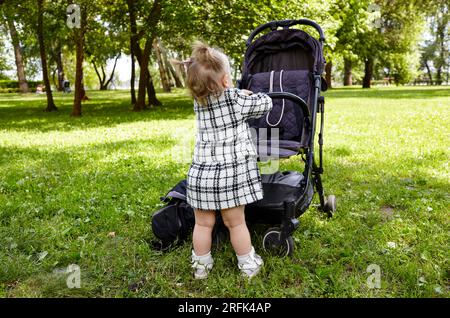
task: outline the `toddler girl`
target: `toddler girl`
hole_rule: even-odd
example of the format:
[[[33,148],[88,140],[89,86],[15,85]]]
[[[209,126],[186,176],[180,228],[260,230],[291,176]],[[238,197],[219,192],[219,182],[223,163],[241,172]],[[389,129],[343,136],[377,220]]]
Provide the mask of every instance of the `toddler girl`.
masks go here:
[[[233,88],[231,78],[229,61],[223,53],[198,41],[194,46],[191,58],[185,64],[187,71],[187,85],[194,99],[194,107],[197,123],[197,134],[193,160],[188,172],[187,183],[187,201],[195,210],[195,225],[193,235],[192,265],[196,279],[206,278],[213,265],[211,253],[212,232],[215,222],[215,211],[220,211],[225,225],[229,230],[231,243],[237,256],[238,266],[244,276],[251,278],[259,272],[263,264],[262,258],[256,254],[251,242],[250,234],[246,225],[244,211],[245,205],[261,199],[263,195],[261,180],[257,164],[257,154],[246,119],[254,117],[259,117],[272,109],[271,98],[262,93],[254,94],[249,91]]]

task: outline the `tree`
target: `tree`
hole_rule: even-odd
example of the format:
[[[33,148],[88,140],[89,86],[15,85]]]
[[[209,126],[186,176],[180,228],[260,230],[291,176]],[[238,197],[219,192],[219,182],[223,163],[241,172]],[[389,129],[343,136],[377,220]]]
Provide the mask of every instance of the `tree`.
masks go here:
[[[369,88],[376,61],[386,68],[389,74],[393,77],[396,84],[403,84],[409,82],[416,72],[419,63],[418,44],[420,34],[423,28],[424,15],[418,3],[407,0],[398,0],[394,1],[384,0],[379,0],[378,4],[381,10],[380,15],[379,24],[377,28],[373,28],[361,38],[366,41],[370,35],[371,37],[366,48],[362,48],[360,54],[363,58],[365,62],[365,79],[362,87]]]
[[[135,65],[135,57],[133,52],[132,49],[130,53],[131,63],[131,69],[130,84],[131,104],[134,105],[135,105],[137,101],[136,97],[135,88],[135,80],[136,76]],[[131,47],[131,39],[130,41],[130,49]]]
[[[7,77],[4,72],[7,71],[9,71],[11,69],[5,57],[6,56],[6,52],[4,42],[5,44],[6,40],[0,33],[0,79],[7,79]]]
[[[431,84],[441,85],[444,79],[444,74],[446,66],[448,71],[450,62],[449,57],[450,24],[450,13],[448,1],[438,0],[433,0],[428,3],[427,10],[428,22],[431,39],[426,41],[424,46],[422,47],[421,64],[425,68]],[[435,73],[435,82],[433,78],[433,73]],[[448,73],[447,75],[447,82],[448,80]]]
[[[118,60],[120,56],[120,54],[118,54],[114,59],[114,63],[113,68],[108,78],[105,71],[105,64],[100,64],[100,70],[96,67],[95,58],[92,63],[99,80],[99,89],[102,90],[107,90],[109,85],[113,79],[117,63]],[[101,69],[101,73],[100,75],[100,71]]]
[[[449,33],[450,25],[449,27],[450,18],[449,5],[447,1],[442,1],[442,0],[437,3],[437,12],[435,24],[436,24],[435,31],[435,39],[436,47],[438,51],[437,57],[435,59],[436,75],[436,79],[437,85],[441,85],[443,81],[443,77],[442,74],[446,65],[447,65],[448,61],[447,61],[449,52],[448,43],[449,37]]]
[[[332,61],[330,60],[326,62],[325,69],[325,79],[327,83],[329,89],[330,88],[331,90],[332,86]]]
[[[164,92],[170,92],[171,90],[170,75],[167,66],[167,58],[163,58],[163,52],[161,43],[160,39],[156,38],[155,38],[153,42],[153,47],[156,57],[160,74],[161,81],[163,88]]]
[[[72,111],[71,116],[77,117],[81,115],[81,103],[85,96],[85,90],[83,86],[83,69],[84,55],[85,35],[87,27],[87,7],[85,2],[81,2],[80,7],[80,28],[74,28],[76,45],[76,72],[75,83],[74,102]]]
[[[105,9],[103,13],[100,17],[90,22],[90,29],[86,36],[86,57],[92,64],[99,80],[99,86],[100,90],[107,90],[114,76],[117,62],[121,55],[124,47],[126,46],[128,36],[121,26],[108,22],[108,17],[109,9]],[[113,60],[114,64],[111,72],[108,77],[106,70],[107,63],[109,60]]]
[[[154,0],[150,11],[146,8],[145,4],[138,0],[127,0],[128,11],[130,30],[130,42],[132,54],[137,58],[140,68],[138,92],[136,103],[134,104],[133,111],[140,111],[146,109],[145,99],[146,95],[146,91],[148,93],[149,105],[159,105],[161,104],[157,98],[155,92],[148,67],[149,66],[152,43],[156,36],[156,29],[161,17],[162,5],[163,0]],[[143,49],[140,44],[140,42],[144,43]]]
[[[43,14],[44,0],[37,0],[37,32],[40,51],[42,70],[43,78],[46,89],[45,88],[47,99],[47,106],[44,110],[49,112],[58,110],[54,103],[52,93],[51,87],[48,75],[47,60],[45,49],[44,36],[44,29]]]
[[[47,50],[49,70],[52,70],[52,78],[55,86],[60,92],[64,89],[63,85],[66,75],[64,71],[63,54],[67,53],[67,49],[71,48],[72,44],[70,40],[70,29],[66,26],[67,13],[66,15],[67,4],[67,0],[53,0],[46,3],[45,10],[46,22],[45,39]]]
[[[3,4],[0,8],[0,17],[2,18],[4,26],[3,27],[8,30],[11,38],[11,42],[13,46],[14,52],[15,61],[17,78],[18,79],[20,91],[23,93],[29,92],[28,81],[27,83],[25,68],[25,60],[23,52],[23,48],[21,44],[21,37],[16,27],[16,23],[24,18],[21,10],[22,4],[17,7],[12,5],[11,2],[7,4]]]
[[[342,57],[344,62],[344,69],[343,86],[349,86],[353,84],[353,67],[359,56],[356,53],[356,47],[362,33],[367,32],[366,27],[367,11],[368,1],[350,0],[338,0],[330,5],[330,14],[338,23],[335,32],[335,36],[337,39],[334,51],[335,55]]]
[[[337,0],[330,12],[341,22],[336,34],[337,40],[336,51],[340,52],[344,59],[344,85],[350,84],[353,64],[358,60],[362,62],[364,66],[363,88],[370,88],[372,79],[377,73],[378,67],[377,63],[384,67],[388,66],[397,83],[407,82],[411,75],[414,68],[410,66],[402,59],[407,56],[414,62],[416,58],[412,56],[417,50],[418,36],[421,29],[421,21],[423,17],[420,13],[419,6],[414,2],[406,0],[383,0],[367,1],[351,0],[347,1]]]

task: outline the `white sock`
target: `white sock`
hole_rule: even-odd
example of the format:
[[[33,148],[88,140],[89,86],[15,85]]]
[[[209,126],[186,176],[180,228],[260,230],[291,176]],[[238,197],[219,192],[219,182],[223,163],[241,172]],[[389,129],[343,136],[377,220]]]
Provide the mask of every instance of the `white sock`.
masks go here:
[[[211,251],[210,251],[206,254],[199,256],[195,254],[194,250],[192,250],[192,253],[195,258],[199,260],[200,264],[201,263],[205,261],[211,261],[209,260],[213,257],[211,257]]]
[[[248,259],[250,256],[251,255],[255,253],[254,247],[252,246],[251,250],[248,254],[240,255],[236,255],[239,263],[241,263]]]

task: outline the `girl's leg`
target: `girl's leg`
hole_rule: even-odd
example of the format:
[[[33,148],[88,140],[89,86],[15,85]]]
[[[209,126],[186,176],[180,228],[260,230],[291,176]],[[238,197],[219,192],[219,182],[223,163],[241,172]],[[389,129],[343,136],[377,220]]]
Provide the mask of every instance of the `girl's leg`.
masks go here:
[[[250,234],[245,221],[244,205],[230,209],[222,210],[222,218],[230,233],[230,239],[238,260],[238,266],[244,276],[251,278],[258,274],[263,265],[263,259],[257,254],[256,254],[251,242]]]
[[[201,256],[206,254],[210,252],[211,248],[212,240],[212,233],[216,218],[215,211],[204,210],[194,209],[195,217],[195,224],[193,234],[193,245],[194,251],[196,255]]]
[[[231,243],[237,255],[245,255],[251,252],[252,248],[250,234],[245,221],[245,216],[244,212],[245,206],[241,204],[241,206],[223,210],[221,212],[222,218],[225,225],[229,230]]]

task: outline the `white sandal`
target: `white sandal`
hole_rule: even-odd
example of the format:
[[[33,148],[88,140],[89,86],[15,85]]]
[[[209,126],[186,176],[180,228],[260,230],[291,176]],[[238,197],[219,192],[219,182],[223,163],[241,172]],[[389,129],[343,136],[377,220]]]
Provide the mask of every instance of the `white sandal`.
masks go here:
[[[249,254],[244,255],[240,256],[237,256],[238,262],[238,266],[242,273],[242,275],[250,279],[258,274],[263,266],[264,263],[261,257],[257,254],[256,253],[253,246]]]
[[[209,271],[211,271],[214,262],[210,252],[202,256],[197,256],[194,251],[193,249],[192,251],[191,266],[194,270],[194,278],[197,279],[203,279],[207,278]]]

